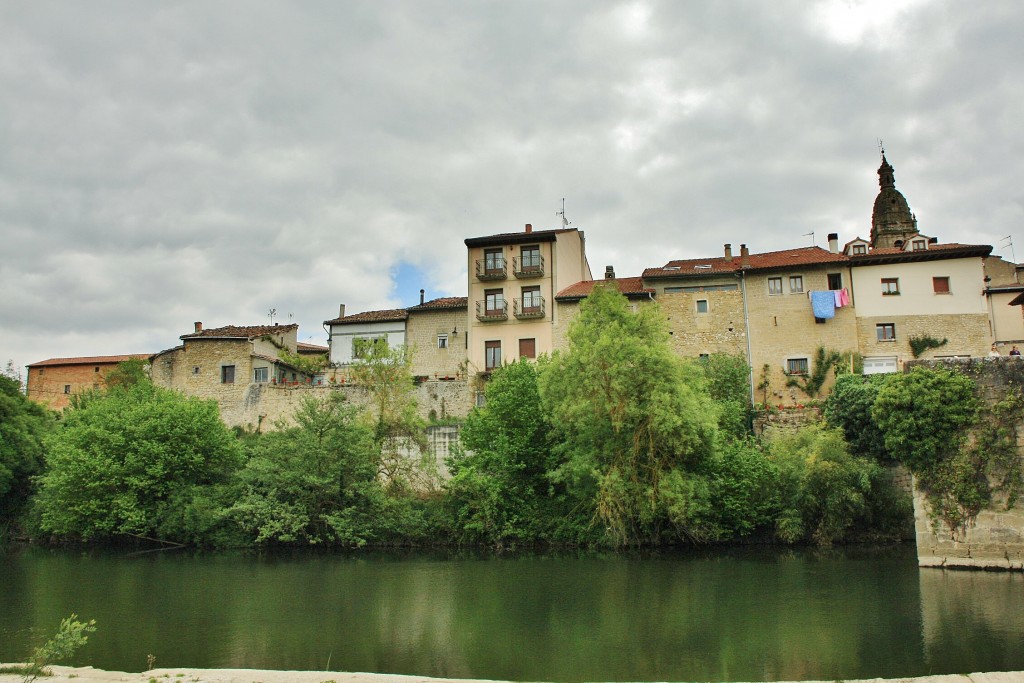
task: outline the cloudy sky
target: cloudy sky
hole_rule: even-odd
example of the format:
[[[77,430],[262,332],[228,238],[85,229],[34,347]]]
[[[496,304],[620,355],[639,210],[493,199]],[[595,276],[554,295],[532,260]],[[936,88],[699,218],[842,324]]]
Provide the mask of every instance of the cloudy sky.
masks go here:
[[[345,302],[350,312],[414,304],[422,286],[429,297],[466,294],[465,237],[558,225],[562,198],[570,224],[586,232],[589,261],[596,275],[611,263],[622,277],[673,259],[720,254],[724,241],[762,251],[808,245],[835,230],[843,241],[869,233],[880,138],[923,232],[946,242],[988,243],[1009,260],[1009,235],[1024,258],[1024,10],[1018,1],[785,0],[732,2],[436,1],[63,2],[0,0],[0,364],[22,365],[52,357],[150,352],[174,346],[195,320],[211,326],[275,322],[300,322],[300,341],[325,342],[322,324]]]

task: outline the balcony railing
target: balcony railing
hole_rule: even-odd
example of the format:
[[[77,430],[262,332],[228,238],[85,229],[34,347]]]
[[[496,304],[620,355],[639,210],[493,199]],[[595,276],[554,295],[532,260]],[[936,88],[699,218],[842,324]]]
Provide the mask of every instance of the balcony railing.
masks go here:
[[[523,301],[514,298],[513,303],[514,316],[518,319],[526,319],[543,318],[545,314],[545,302],[543,297],[537,297]]]
[[[491,302],[489,307],[487,301],[476,301],[476,316],[478,320],[486,322],[507,320],[508,316],[508,306],[507,301],[503,300],[497,302]]]
[[[502,280],[507,278],[507,263],[503,256],[498,258],[475,260],[476,278],[481,281],[496,280]]]
[[[524,258],[518,257],[513,257],[513,272],[516,278],[522,279],[527,278],[540,277],[544,275],[544,260],[542,256]]]

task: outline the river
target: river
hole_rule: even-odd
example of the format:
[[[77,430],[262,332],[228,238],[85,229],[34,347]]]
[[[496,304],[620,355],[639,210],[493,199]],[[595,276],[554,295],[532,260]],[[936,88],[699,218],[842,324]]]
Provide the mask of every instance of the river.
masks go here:
[[[888,677],[1024,668],[1024,575],[1017,573],[959,572],[917,568],[912,544],[882,548],[792,549],[748,548],[633,554],[564,553],[508,556],[440,553],[252,553],[130,552],[15,549],[0,555],[0,661],[22,661],[33,643],[54,631],[61,618],[73,612],[97,622],[97,630],[72,663],[126,671],[143,671],[151,654],[159,667],[212,667],[358,671],[488,679],[564,681],[783,680]]]

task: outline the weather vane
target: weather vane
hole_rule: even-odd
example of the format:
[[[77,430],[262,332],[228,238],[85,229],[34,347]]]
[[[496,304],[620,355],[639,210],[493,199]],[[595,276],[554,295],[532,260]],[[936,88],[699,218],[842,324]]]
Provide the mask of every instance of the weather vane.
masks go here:
[[[562,201],[562,208],[560,212],[556,212],[556,216],[561,216],[563,226],[567,226],[571,223],[566,219],[565,212],[565,199],[563,196]]]

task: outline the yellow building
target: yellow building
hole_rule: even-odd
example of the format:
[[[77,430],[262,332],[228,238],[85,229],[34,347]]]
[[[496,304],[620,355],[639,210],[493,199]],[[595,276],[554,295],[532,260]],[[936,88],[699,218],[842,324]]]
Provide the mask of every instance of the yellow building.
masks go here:
[[[557,324],[558,309],[553,304],[555,294],[574,283],[592,279],[585,252],[584,234],[575,228],[535,231],[527,224],[524,232],[500,234],[466,239],[468,266],[468,294],[467,362],[469,372],[486,374],[507,361],[522,357],[533,358],[554,349],[554,329]]]

